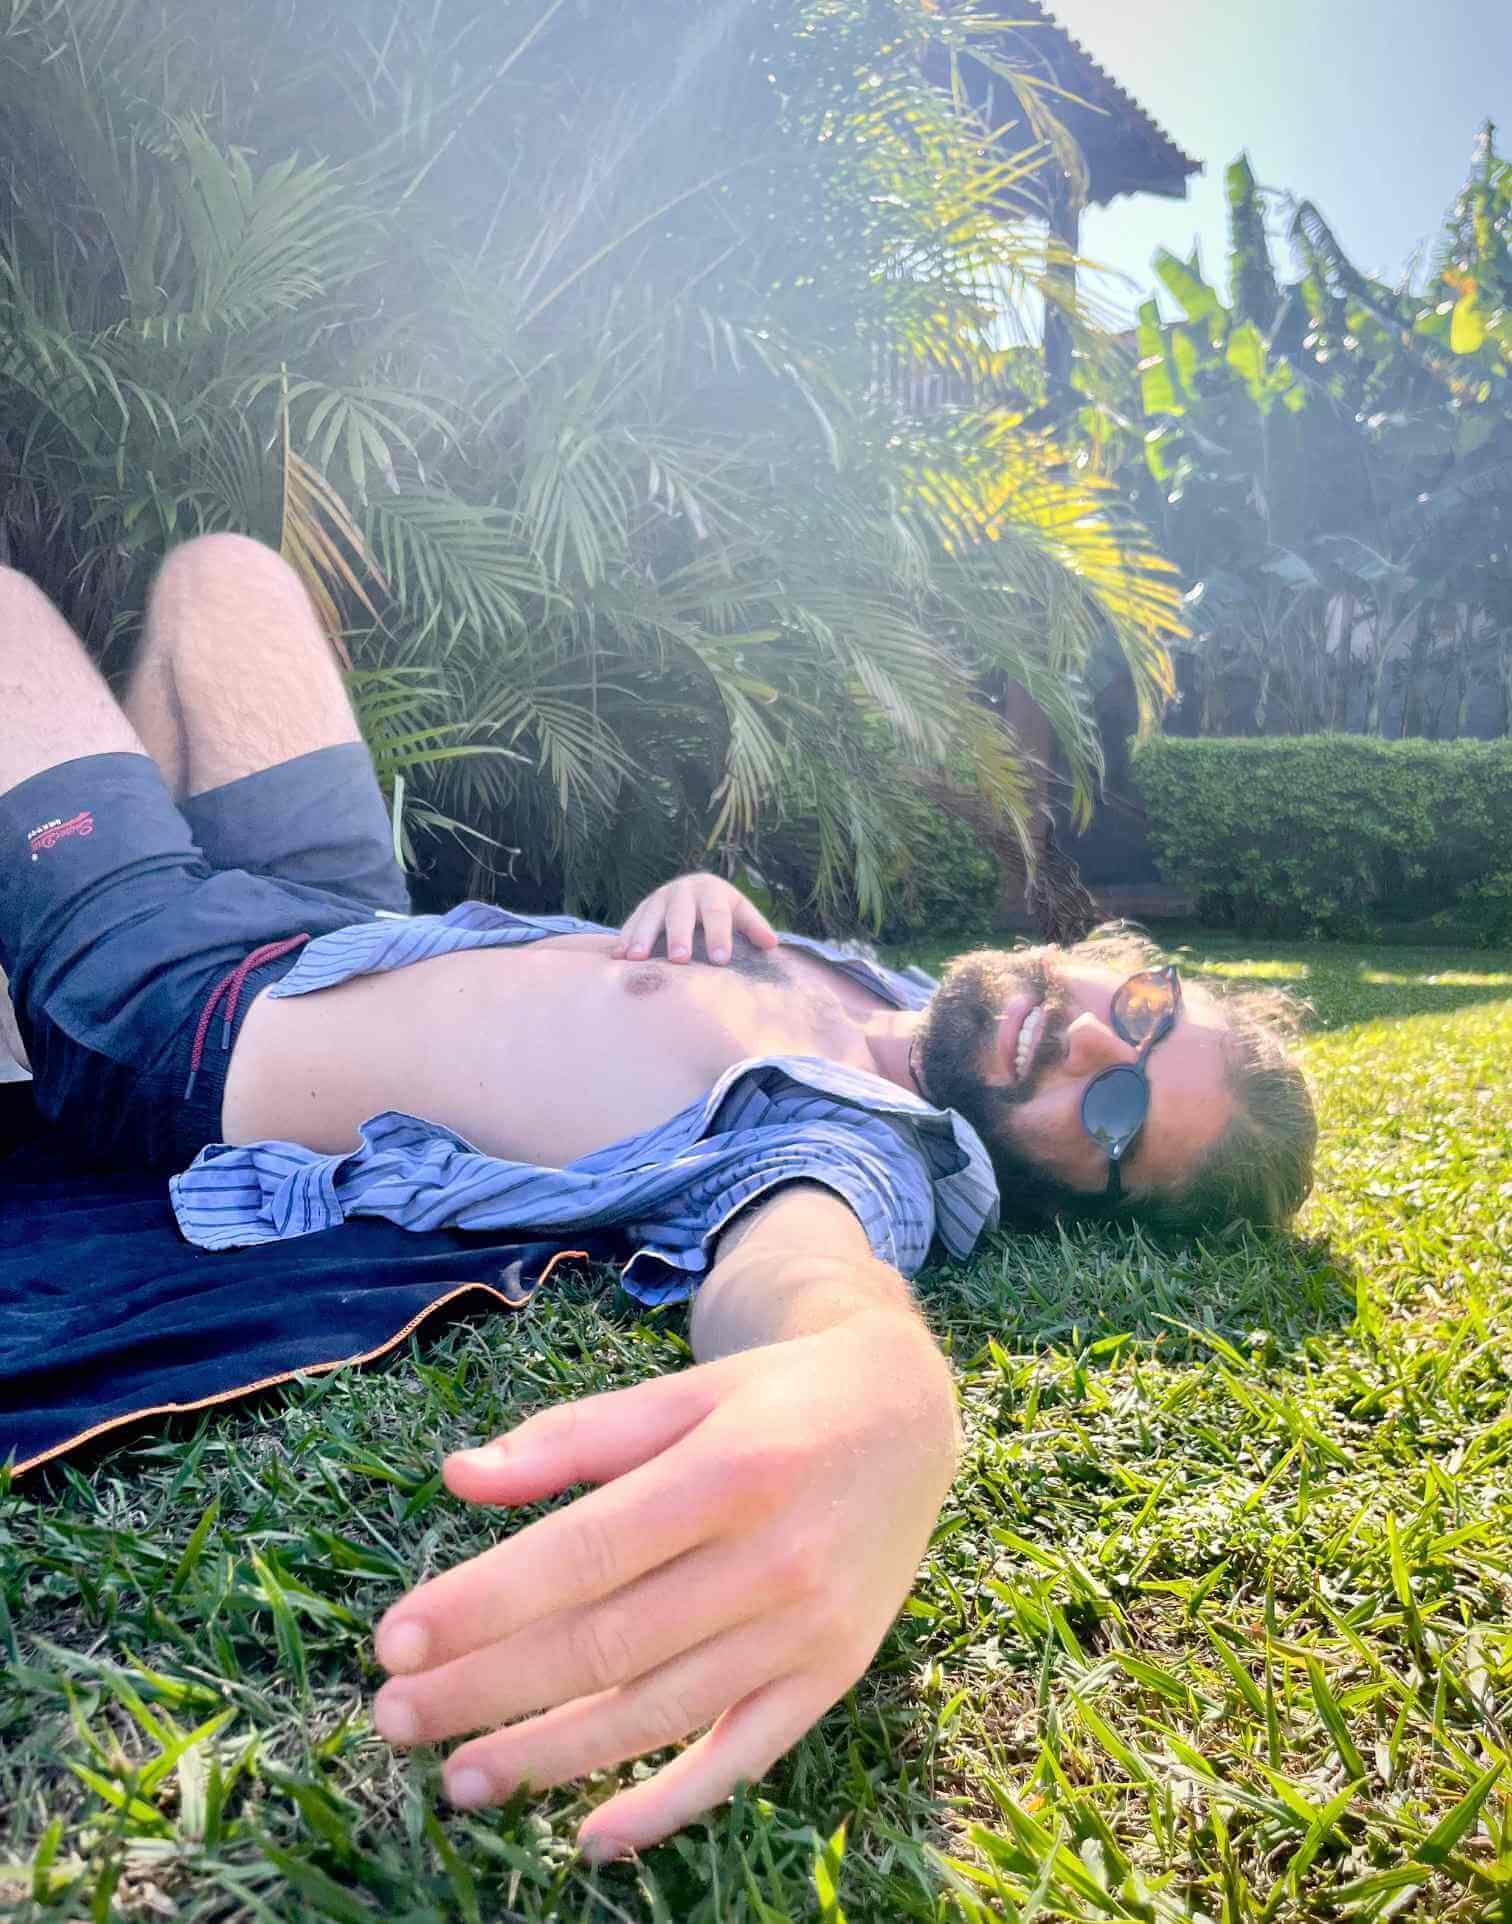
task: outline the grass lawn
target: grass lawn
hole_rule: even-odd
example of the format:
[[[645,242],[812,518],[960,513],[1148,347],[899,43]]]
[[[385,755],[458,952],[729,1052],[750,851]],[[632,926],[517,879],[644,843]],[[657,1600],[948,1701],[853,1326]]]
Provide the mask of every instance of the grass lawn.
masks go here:
[[[642,1316],[614,1292],[571,1283],[521,1317],[464,1324],[376,1369],[322,1380],[130,1445],[0,1498],[0,1916],[83,1918],[422,1920],[989,1920],[1041,1918],[1512,1918],[1512,1481],[1512,955],[1307,946],[1240,948],[1193,935],[1187,965],[1293,984],[1315,1000],[1321,1023],[1307,1047],[1325,1112],[1321,1182],[1294,1241],[1233,1240],[1170,1253],[1124,1237],[1006,1239],[926,1281],[928,1308],[958,1371],[971,1448],[914,1596],[866,1679],[752,1795],[633,1865],[590,1871],[572,1853],[576,1822],[604,1784],[478,1818],[448,1810],[433,1755],[398,1760],[370,1730],[370,1623],[406,1584],[487,1544],[499,1526],[440,1490],[437,1453],[513,1422],[547,1400],[618,1385],[684,1362],[683,1315]]]

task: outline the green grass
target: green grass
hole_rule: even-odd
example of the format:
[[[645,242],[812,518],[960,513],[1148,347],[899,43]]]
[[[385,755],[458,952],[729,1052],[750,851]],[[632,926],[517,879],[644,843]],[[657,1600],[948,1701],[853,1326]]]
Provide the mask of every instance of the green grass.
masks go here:
[[[439,1489],[436,1456],[552,1400],[626,1382],[685,1362],[681,1315],[641,1317],[612,1292],[570,1283],[522,1317],[465,1324],[377,1369],[312,1383],[14,1488],[0,1509],[0,1910],[21,1918],[685,1920],[1143,1918],[1512,1918],[1512,1602],[1512,955],[1238,946],[1192,937],[1187,966],[1287,982],[1313,998],[1322,1024],[1307,1046],[1325,1117],[1321,1183],[1295,1238],[1165,1250],[1120,1236],[1014,1239],[927,1280],[929,1311],[958,1369],[971,1449],[914,1596],[867,1678],[752,1795],[632,1865],[591,1871],[573,1856],[574,1827],[605,1783],[480,1818],[447,1809],[434,1756],[399,1761],[370,1731],[372,1619],[410,1580],[483,1546],[497,1527]]]

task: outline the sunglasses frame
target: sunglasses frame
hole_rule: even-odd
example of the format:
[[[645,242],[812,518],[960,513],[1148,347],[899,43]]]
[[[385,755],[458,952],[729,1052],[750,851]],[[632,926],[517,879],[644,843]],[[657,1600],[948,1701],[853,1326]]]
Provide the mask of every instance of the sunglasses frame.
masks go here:
[[[1083,1093],[1080,1113],[1083,1128],[1109,1157],[1109,1176],[1104,1200],[1115,1203],[1122,1199],[1121,1163],[1149,1117],[1150,1089],[1145,1064],[1153,1048],[1173,1031],[1182,1008],[1181,982],[1176,964],[1168,964],[1158,968],[1133,972],[1115,991],[1110,1012],[1113,1026],[1121,1039],[1140,1050],[1135,1062],[1112,1065],[1090,1079]],[[1095,1088],[1111,1079],[1122,1079],[1131,1073],[1137,1077],[1143,1092],[1143,1108],[1131,1127],[1112,1138],[1087,1120],[1087,1107]],[[1143,1044],[1127,1030],[1118,1013],[1118,1001],[1125,988],[1142,977],[1161,978],[1171,993],[1170,1005]]]

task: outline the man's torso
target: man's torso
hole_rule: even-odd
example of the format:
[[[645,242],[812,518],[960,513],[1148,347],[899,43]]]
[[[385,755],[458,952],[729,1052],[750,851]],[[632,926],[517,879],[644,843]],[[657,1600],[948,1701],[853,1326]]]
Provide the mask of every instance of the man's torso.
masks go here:
[[[572,933],[513,948],[457,952],[382,974],[357,976],[313,995],[259,999],[242,1025],[224,1092],[223,1136],[230,1143],[287,1140],[328,1154],[350,1149],[363,1119],[395,1109],[442,1124],[492,1156],[558,1168],[657,1125],[700,1099],[733,1063],[761,1056],[810,1056],[874,1071],[863,1024],[890,1004],[816,957],[790,948],[728,967],[614,961],[612,934]]]

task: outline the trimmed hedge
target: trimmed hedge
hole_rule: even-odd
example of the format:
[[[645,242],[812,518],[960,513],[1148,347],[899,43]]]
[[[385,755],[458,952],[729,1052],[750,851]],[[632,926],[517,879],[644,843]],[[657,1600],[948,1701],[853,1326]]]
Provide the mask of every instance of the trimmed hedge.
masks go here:
[[[1202,919],[1248,932],[1362,937],[1401,923],[1429,924],[1486,943],[1512,942],[1512,741],[1382,741],[1343,734],[1290,738],[1188,740],[1163,737],[1133,748],[1133,773],[1150,814],[1152,841],[1165,879],[1195,891]]]

